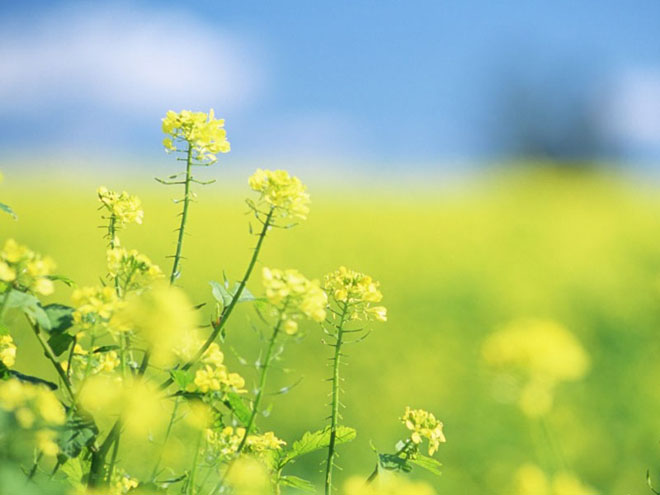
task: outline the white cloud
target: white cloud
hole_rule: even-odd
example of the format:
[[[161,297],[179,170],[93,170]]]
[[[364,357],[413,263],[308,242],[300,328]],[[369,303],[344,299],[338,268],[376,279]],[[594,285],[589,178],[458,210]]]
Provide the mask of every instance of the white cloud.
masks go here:
[[[602,122],[606,132],[625,145],[630,146],[647,146],[656,147],[660,146],[660,69],[638,69],[626,72],[621,77],[613,86],[603,103],[601,114]]]
[[[165,109],[188,107],[202,109],[214,106],[224,111],[243,107],[254,101],[264,81],[257,47],[247,38],[219,29],[181,13],[166,13],[137,10],[126,3],[125,7],[53,10],[39,19],[5,20],[0,26],[0,110],[26,112],[78,103],[84,107],[104,108],[127,114],[161,112]]]

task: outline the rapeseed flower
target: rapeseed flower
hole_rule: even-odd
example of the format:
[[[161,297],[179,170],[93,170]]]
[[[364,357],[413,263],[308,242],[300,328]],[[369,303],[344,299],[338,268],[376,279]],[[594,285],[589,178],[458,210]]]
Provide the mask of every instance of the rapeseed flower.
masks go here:
[[[589,367],[589,357],[575,336],[562,326],[553,321],[529,319],[515,321],[491,334],[483,343],[482,354],[485,362],[500,372],[512,372],[521,376],[523,381],[517,404],[525,414],[531,417],[537,417],[546,413],[551,409],[555,387],[561,382],[578,380],[585,375]]]
[[[74,322],[83,330],[91,329],[98,325],[110,325],[110,321],[118,310],[123,307],[124,303],[117,295],[114,288],[107,286],[96,286],[79,288],[74,290],[71,297],[74,308],[73,317]],[[117,325],[112,325],[113,329],[119,331],[124,330],[124,327]]]
[[[17,348],[16,347],[11,336],[9,335],[0,335],[0,361],[5,367],[9,368],[15,365],[15,361]]]
[[[192,158],[199,161],[216,162],[216,153],[226,153],[230,151],[230,144],[227,140],[224,125],[224,119],[216,119],[212,108],[208,114],[203,112],[193,112],[185,110],[178,113],[170,110],[162,120],[162,132],[168,136],[162,142],[167,152],[191,150]],[[186,148],[178,147],[181,142],[187,143]]]
[[[323,287],[336,303],[340,313],[346,311],[345,319],[350,320],[372,320],[384,322],[387,320],[387,309],[383,306],[377,306],[373,305],[380,302],[383,296],[379,288],[379,284],[366,274],[351,270],[343,266],[324,277]]]
[[[24,246],[19,244],[13,239],[8,239],[0,252],[0,286],[11,287],[44,295],[50,295],[54,290],[54,284],[50,278],[55,268],[55,262],[49,257],[44,257]]]
[[[443,430],[443,423],[437,420],[433,414],[421,409],[413,409],[407,407],[401,419],[402,423],[411,431],[410,440],[416,445],[422,444],[423,439],[427,439],[429,443],[428,454],[432,456],[438,450],[440,443],[447,442]]]
[[[286,170],[266,170],[258,169],[248,180],[250,188],[260,194],[256,204],[248,203],[258,210],[272,210],[272,214],[275,219],[285,220],[294,219],[306,220],[309,210],[310,198],[303,183],[297,177],[289,175]]]
[[[144,213],[142,209],[141,201],[137,196],[131,195],[125,191],[119,193],[109,190],[104,186],[100,186],[97,191],[98,196],[103,208],[107,210],[110,215],[110,219],[115,221],[114,228],[122,228],[131,223],[142,224]]]
[[[318,322],[324,321],[326,314],[327,294],[321,289],[318,280],[309,280],[296,270],[292,269],[283,270],[264,268],[262,272],[265,291],[267,300],[279,313],[285,332],[289,334],[295,334],[298,329],[298,320],[306,317]]]
[[[107,257],[108,271],[110,276],[117,279],[120,286],[126,291],[139,289],[164,276],[162,270],[156,265],[145,255],[135,250],[128,250],[124,248],[116,247],[107,250]]]

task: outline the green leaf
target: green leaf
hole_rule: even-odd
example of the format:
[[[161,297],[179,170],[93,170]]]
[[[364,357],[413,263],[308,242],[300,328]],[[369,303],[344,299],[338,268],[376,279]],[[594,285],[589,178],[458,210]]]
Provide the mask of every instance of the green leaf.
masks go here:
[[[58,460],[62,463],[66,463],[67,459],[72,459],[78,457],[84,448],[90,446],[94,441],[99,432],[98,428],[93,421],[84,419],[80,417],[73,417],[62,427],[57,438],[57,443],[60,449],[58,456]]]
[[[48,340],[48,343],[52,350],[54,354],[58,357],[66,351],[73,342],[75,342],[75,338],[67,333],[52,333]]]
[[[69,482],[75,487],[82,487],[83,470],[80,458],[75,458],[73,459],[69,459],[64,463],[60,466],[59,470],[64,474]]]
[[[418,454],[414,457],[409,459],[409,463],[410,462],[428,471],[437,476],[441,476],[442,472],[441,471],[442,464],[438,461],[430,457]]]
[[[228,289],[228,285],[213,281],[208,282],[212,288],[212,296],[225,307],[226,307],[230,304],[241,285],[237,282],[231,290]],[[245,286],[238,299],[237,303],[253,301],[256,299]]]
[[[316,489],[314,484],[309,481],[299,477],[293,476],[282,476],[279,480],[282,485],[298,489],[305,492],[312,493],[316,493]]]
[[[41,328],[48,331],[51,327],[51,324],[47,314],[41,306],[39,300],[33,295],[20,291],[11,289],[7,302],[7,308],[15,308],[23,311],[27,315],[37,322]]]
[[[24,374],[15,370],[7,370],[7,374],[16,378],[21,381],[28,382],[34,384],[44,385],[45,386],[52,390],[56,390],[58,387],[55,383],[33,376]]]
[[[170,370],[170,374],[174,382],[176,383],[180,390],[185,390],[188,384],[192,383],[194,376],[191,371],[178,369],[173,369],[175,370]]]
[[[112,351],[120,350],[121,348],[119,345],[115,344],[111,344],[109,345],[105,345],[97,348],[93,350],[93,353],[104,353]]]
[[[245,403],[242,397],[238,394],[234,392],[230,392],[226,394],[226,399],[224,402],[227,407],[232,410],[236,417],[243,425],[247,425],[249,421],[251,415],[251,411]]]
[[[412,468],[405,458],[398,455],[390,454],[378,454],[379,464],[383,469],[393,471],[397,471],[410,472]]]
[[[74,308],[59,304],[49,304],[43,308],[48,317],[50,324],[50,333],[61,333],[73,326],[73,316]]]
[[[301,439],[294,442],[291,450],[287,454],[283,461],[284,464],[297,457],[319,450],[329,447],[331,431],[329,426],[324,429],[311,432],[306,432]],[[338,426],[335,442],[336,445],[350,442],[356,438],[356,430],[346,426]]]
[[[53,281],[60,281],[62,282],[66,285],[70,287],[74,287],[76,284],[73,280],[65,276],[61,275],[49,275],[45,277]]]
[[[0,210],[3,211],[11,216],[16,220],[17,220],[17,216],[11,207],[3,203],[0,203]]]

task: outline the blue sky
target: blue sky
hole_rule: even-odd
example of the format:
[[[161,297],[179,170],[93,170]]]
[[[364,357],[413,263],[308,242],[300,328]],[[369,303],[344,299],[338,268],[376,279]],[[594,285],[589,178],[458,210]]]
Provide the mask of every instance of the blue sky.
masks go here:
[[[574,133],[570,126],[581,115],[600,144],[596,149],[601,157],[650,162],[660,158],[660,2],[650,1],[387,1],[206,1],[193,2],[155,1],[111,2],[2,2],[0,14],[0,161],[24,153],[27,147],[49,155],[104,153],[147,157],[161,153],[159,119],[168,108],[214,109],[226,118],[234,159],[265,162],[306,161],[382,164],[433,167],[440,163],[496,159],[516,153],[520,135],[534,131],[551,149],[565,149]]]

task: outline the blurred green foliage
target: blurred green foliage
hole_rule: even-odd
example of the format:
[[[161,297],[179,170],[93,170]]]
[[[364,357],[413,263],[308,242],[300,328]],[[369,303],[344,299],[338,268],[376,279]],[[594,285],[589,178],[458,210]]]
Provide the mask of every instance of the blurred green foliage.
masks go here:
[[[440,189],[423,184],[380,189],[352,186],[337,189],[311,186],[312,208],[308,221],[292,231],[276,231],[267,239],[261,260],[265,266],[300,269],[305,275],[317,278],[343,264],[379,279],[390,318],[387,324],[377,326],[364,344],[348,349],[344,423],[358,429],[358,440],[341,448],[339,481],[353,474],[368,475],[375,462],[369,440],[383,452],[404,434],[397,419],[408,405],[432,410],[445,424],[446,441],[437,455],[445,474],[436,484],[440,493],[510,493],[515,471],[526,462],[536,463],[549,473],[568,468],[601,493],[646,493],[645,469],[660,476],[660,389],[660,196],[654,186],[589,173],[548,172],[500,173]],[[560,385],[545,425],[526,419],[516,406],[497,401],[495,378],[481,360],[481,343],[490,332],[513,319],[526,317],[552,319],[571,329],[591,358],[591,369],[584,380]],[[57,260],[58,272],[83,285],[96,284],[105,264],[105,248],[94,186],[60,181],[35,183],[8,178],[0,189],[0,199],[16,211],[20,219],[0,218],[4,238],[11,237]],[[239,279],[254,243],[241,194],[248,196],[248,187],[234,183],[204,188],[192,208],[181,284],[196,302],[212,304],[210,280]],[[259,421],[290,443],[307,430],[321,429],[328,414],[329,349],[321,344],[321,329],[307,324],[304,340],[287,348],[273,375],[272,391],[301,381],[286,395],[270,395],[265,402],[273,406],[270,416]],[[122,237],[125,246],[139,248],[168,272],[174,245],[177,207],[169,201],[168,192],[143,181],[117,179],[104,185],[141,196],[145,210],[144,226],[129,228]],[[251,378],[259,350],[258,318],[245,306],[228,326],[228,339],[224,346],[232,368]],[[16,370],[52,377],[27,332],[12,332],[19,348]],[[323,453],[295,465],[297,471],[319,482]],[[68,303],[70,290],[62,285],[51,299]],[[258,275],[247,285],[253,294],[261,294]]]

